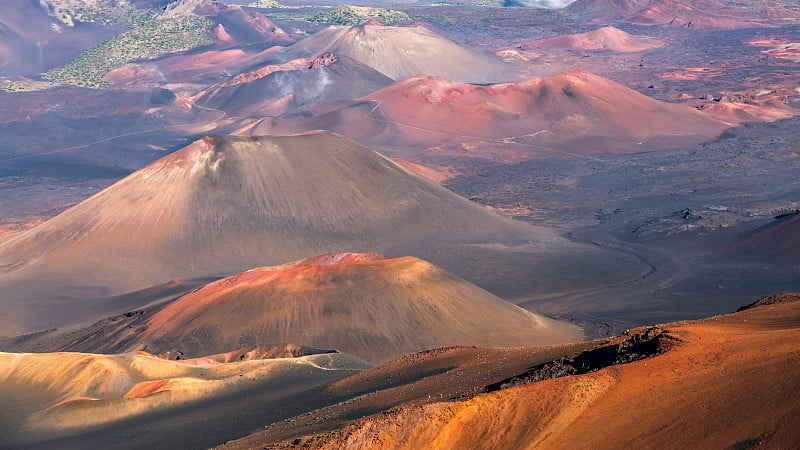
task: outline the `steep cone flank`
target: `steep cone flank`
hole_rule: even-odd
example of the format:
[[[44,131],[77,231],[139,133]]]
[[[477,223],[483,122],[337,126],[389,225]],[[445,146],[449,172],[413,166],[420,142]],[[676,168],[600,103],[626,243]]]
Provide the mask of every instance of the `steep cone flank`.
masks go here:
[[[94,24],[82,24],[76,27],[70,27],[55,17],[51,16],[47,6],[44,2],[28,0],[4,0],[0,9],[0,76],[5,77],[16,77],[20,75],[37,75],[49,69],[66,63],[86,49],[108,38],[112,33]]]
[[[455,244],[495,242],[529,242],[553,235],[498,216],[406,170],[374,152],[337,135],[320,133],[285,137],[250,137],[218,136],[204,139],[153,163],[45,223],[0,245],[0,300],[8,312],[3,325],[46,327],[67,324],[73,307],[57,313],[47,308],[158,284],[172,278],[228,274],[267,264],[278,264],[327,252],[346,250],[421,255],[433,249]],[[86,320],[105,316],[133,307],[102,304]],[[45,314],[31,312],[40,307],[54,316],[51,323]],[[0,335],[12,333],[0,325]],[[70,291],[67,286],[92,288]]]
[[[401,81],[371,95],[367,99],[376,101],[388,121],[408,125],[398,127],[399,131],[412,138],[430,142],[470,137],[497,139],[513,138],[513,142],[530,143],[567,148],[572,152],[585,153],[646,151],[666,147],[676,147],[685,142],[701,140],[718,135],[727,125],[689,107],[657,101],[615,82],[587,72],[577,71],[559,75],[533,79],[523,83],[482,86],[457,83],[443,79],[423,76]]]
[[[239,5],[225,7],[225,9],[212,17],[215,22],[222,26],[226,33],[237,43],[254,43],[262,45],[266,44],[279,45],[285,45],[295,41],[288,34],[269,19],[256,11],[249,10],[245,11]]]
[[[391,79],[369,67],[350,58],[326,53],[323,57],[294,60],[284,64],[263,66],[257,69],[240,74],[229,80],[210,87],[196,96],[195,103],[210,108],[222,110],[239,117],[258,116],[276,116],[298,108],[309,106],[317,103],[347,100],[358,98],[385,87],[393,83]]]
[[[589,51],[599,51],[608,50],[621,53],[639,52],[663,46],[663,42],[653,37],[632,35],[614,27],[609,26],[581,34],[561,36],[522,44],[516,47],[526,49],[540,47],[550,47]]]
[[[733,253],[746,255],[750,257],[754,256],[784,260],[800,260],[800,213],[795,212],[779,218],[756,231],[746,238],[738,242],[733,249]]]
[[[462,48],[425,27],[404,27],[365,25],[351,27],[333,26],[320,31],[292,45],[287,51],[287,55],[292,58],[303,58],[329,53],[350,57],[369,66],[395,80],[424,74],[434,76],[441,76],[460,81],[482,83],[499,79],[496,67],[497,61]]]
[[[412,257],[392,258],[366,254],[332,254],[280,266],[255,269],[210,284],[173,302],[152,317],[135,343],[153,353],[162,353],[174,350],[190,356],[221,352],[227,349],[267,342],[289,342],[344,351],[374,363],[386,361],[409,353],[447,345],[515,346],[555,344],[581,338],[577,329],[527,312],[425,261]]]

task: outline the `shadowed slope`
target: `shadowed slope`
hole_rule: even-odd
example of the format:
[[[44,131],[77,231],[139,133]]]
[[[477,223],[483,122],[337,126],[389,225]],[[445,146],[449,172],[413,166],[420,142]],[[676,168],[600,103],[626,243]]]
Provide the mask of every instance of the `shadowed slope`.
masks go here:
[[[28,444],[68,435],[81,433],[127,419],[178,410],[183,407],[214,399],[236,398],[237,393],[257,388],[263,391],[274,391],[274,404],[279,404],[279,399],[298,389],[306,389],[338,379],[369,367],[366,363],[350,356],[337,353],[315,354],[293,358],[251,360],[229,363],[220,363],[210,359],[191,361],[168,361],[143,353],[130,353],[118,355],[103,355],[79,353],[0,353],[0,394],[4,400],[0,415],[0,446]],[[268,407],[270,403],[263,403],[261,407]]]
[[[729,315],[688,323],[677,323],[655,328],[632,330],[617,341],[656,334],[670,341],[680,343],[665,346],[653,356],[607,367],[580,375],[563,376],[557,363],[543,364],[525,373],[541,381],[505,388],[464,401],[441,402],[409,407],[368,417],[340,430],[313,436],[294,436],[307,448],[358,448],[367,445],[371,448],[485,448],[508,449],[537,448],[620,448],[643,447],[692,448],[745,448],[762,445],[772,448],[796,448],[800,443],[800,394],[793,382],[800,373],[800,302],[795,301],[762,306]],[[251,448],[269,443],[267,430],[227,445],[222,448]],[[270,448],[288,448],[287,441]],[[578,360],[589,351],[563,361]]]
[[[781,217],[755,231],[749,236],[739,241],[733,248],[733,252],[739,254],[743,253],[749,257],[755,256],[769,259],[790,260],[800,260],[800,213],[794,212]]]
[[[195,102],[203,106],[224,111],[240,117],[261,116],[277,116],[293,110],[323,102],[343,101],[361,97],[391,84],[392,80],[371,68],[350,58],[327,54],[317,58],[294,60],[283,64],[266,66],[240,74],[227,81],[211,86],[195,96]]]
[[[5,0],[0,9],[0,76],[15,77],[21,75],[29,75],[38,74],[50,68],[65,63],[86,49],[100,42],[112,34],[110,30],[98,24],[81,23],[71,28],[50,15],[46,6],[35,0]]]
[[[278,264],[333,251],[378,251],[382,253],[420,255],[450,246],[491,242],[518,243],[546,240],[545,247],[566,242],[547,231],[504,219],[400,167],[379,154],[339,136],[321,133],[286,137],[245,137],[221,136],[206,138],[151,164],[47,222],[0,245],[0,303],[5,309],[0,335],[96,319],[132,308],[89,300],[151,286],[173,278],[228,274],[267,264]],[[75,310],[74,305],[83,305],[83,311]]]
[[[291,58],[304,58],[329,53],[352,58],[371,67],[389,77],[396,80],[419,75],[441,76],[465,82],[482,83],[498,80],[497,61],[462,48],[427,28],[419,26],[409,27],[380,26],[376,25],[361,25],[352,27],[332,26],[294,44],[286,50],[286,55]]]

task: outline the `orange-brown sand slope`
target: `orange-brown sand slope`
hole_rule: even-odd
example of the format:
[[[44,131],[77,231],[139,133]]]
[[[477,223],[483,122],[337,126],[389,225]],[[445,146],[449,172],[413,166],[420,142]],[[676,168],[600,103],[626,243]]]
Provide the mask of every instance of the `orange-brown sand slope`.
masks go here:
[[[535,315],[505,301],[425,261],[412,257],[391,258],[370,254],[340,254],[325,255],[276,267],[258,268],[212,283],[173,302],[153,315],[130,345],[154,353],[177,352],[189,356],[215,353],[239,346],[273,342],[290,342],[324,348],[334,348],[375,363],[383,362],[409,353],[447,345],[514,346],[547,345],[582,340],[582,333],[578,328]]]
[[[608,50],[620,53],[627,53],[640,52],[664,46],[663,41],[652,37],[632,35],[612,26],[608,26],[580,34],[560,36],[548,39],[539,40],[517,45],[519,49],[542,48],[561,48],[586,51],[601,51]]]
[[[664,353],[625,364],[609,366],[593,372],[542,381],[504,389],[460,402],[445,402],[407,408],[363,419],[341,430],[298,440],[308,448],[467,448],[517,449],[528,448],[750,448],[763,445],[767,448],[797,448],[800,443],[800,390],[795,387],[800,368],[800,304],[796,295],[777,298],[788,302],[774,302],[737,313],[694,322],[664,325],[660,332],[673,344],[666,347]],[[254,440],[241,440],[242,444],[254,445]]]
[[[435,249],[440,256],[457,246],[491,243],[520,244],[558,251],[571,244],[549,231],[505,219],[401,167],[386,158],[343,137],[323,132],[297,136],[275,137],[220,136],[204,138],[145,167],[41,225],[0,244],[0,304],[5,309],[0,321],[0,336],[94,320],[140,306],[88,301],[152,286],[174,278],[225,275],[264,265],[279,264],[334,251],[377,251],[382,253],[421,256]]]
[[[554,76],[537,78],[521,83],[484,86],[457,83],[443,79],[424,76],[403,80],[365,98],[376,102],[383,119],[395,125],[400,133],[408,139],[431,144],[477,138],[498,140],[524,151],[535,152],[542,150],[536,146],[552,147],[573,153],[630,152],[648,151],[707,139],[719,134],[727,125],[690,107],[657,101],[615,82],[587,72],[577,71]]]
[[[499,61],[463,48],[426,27],[418,26],[405,27],[366,25],[353,26],[355,27],[332,26],[322,30],[292,45],[285,54],[292,58],[302,58],[329,53],[352,58],[371,67],[394,80],[421,75],[441,76],[465,82],[480,83],[498,81],[501,77],[498,68]]]
[[[220,399],[246,389],[257,388],[261,390],[280,389],[287,384],[310,387],[342,378],[370,366],[351,356],[338,353],[309,355],[295,358],[265,359],[220,363],[212,360],[182,361],[169,361],[143,353],[104,355],[80,353],[0,353],[0,391],[3,407],[0,411],[0,447],[28,444],[61,436],[79,433],[125,419],[172,410],[213,398]]]
[[[536,347],[493,349],[474,347],[448,347],[408,355],[371,369],[360,372],[326,386],[320,397],[330,399],[328,406],[289,420],[269,425],[249,436],[228,444],[232,448],[259,448],[265,444],[305,435],[321,429],[334,429],[344,425],[368,411],[378,411],[396,408],[402,405],[419,405],[435,401],[472,396],[485,385],[501,381],[528,368],[592,347],[594,343],[581,342],[573,344],[545,347]]]

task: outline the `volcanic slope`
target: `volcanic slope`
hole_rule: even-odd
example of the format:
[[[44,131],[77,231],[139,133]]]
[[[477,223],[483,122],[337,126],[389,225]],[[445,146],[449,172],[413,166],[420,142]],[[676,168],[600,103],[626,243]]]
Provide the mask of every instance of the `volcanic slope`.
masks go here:
[[[612,26],[608,26],[581,34],[560,36],[552,38],[534,41],[517,45],[519,49],[542,48],[560,48],[587,51],[601,51],[608,50],[620,53],[627,53],[640,52],[661,47],[665,44],[658,39],[646,36],[633,35]]]
[[[800,213],[793,212],[778,217],[773,221],[759,228],[740,241],[734,246],[733,253],[745,256],[749,258],[754,256],[771,259],[788,260],[800,260]]]
[[[343,378],[371,366],[356,358],[340,353],[314,354],[292,358],[244,360],[222,364],[208,357],[200,360],[169,361],[143,353],[108,355],[80,353],[0,353],[0,394],[4,400],[0,415],[0,447],[30,445],[40,449],[43,442],[126,421],[147,420],[147,415],[179,413],[198,408],[205,402],[239,404],[239,410],[256,409],[250,402],[261,396],[258,408],[277,407],[283,399],[296,392]],[[220,425],[198,420],[207,425],[206,433]]]
[[[541,156],[558,157],[603,153],[632,153],[679,147],[713,138],[732,125],[688,106],[657,101],[615,82],[587,72],[577,71],[553,76],[532,79],[527,82],[486,86],[459,83],[436,77],[421,76],[400,81],[347,107],[309,118],[261,121],[249,133],[287,133],[315,127],[345,134],[394,157],[413,159],[428,148],[439,154],[488,157],[513,161]]]
[[[272,444],[270,448],[286,448],[298,440],[306,448],[358,448],[369,443],[370,448],[412,449],[417,448],[485,448],[508,449],[531,448],[620,448],[643,447],[688,448],[748,448],[762,445],[768,448],[797,448],[800,442],[800,394],[793,382],[800,374],[800,303],[797,295],[784,295],[761,302],[749,310],[703,320],[636,329],[594,349],[532,368],[519,376],[487,387],[490,392],[464,401],[445,401],[404,407],[365,418],[339,430],[310,436],[296,435],[280,444],[269,440],[270,429],[221,447],[230,449],[251,448]]]
[[[0,76],[12,76],[38,74],[54,66],[65,63],[84,50],[100,42],[111,35],[111,31],[100,25],[83,23],[75,27],[70,27],[48,14],[47,6],[42,3],[26,0],[5,0],[0,11]]]
[[[502,79],[502,74],[497,68],[499,61],[463,48],[426,27],[418,26],[404,27],[373,25],[361,25],[352,27],[332,26],[322,30],[290,46],[284,54],[290,59],[305,58],[330,53],[340,56],[348,56],[369,66],[395,80],[421,75],[440,76],[460,81],[477,83],[496,82]]]
[[[217,25],[212,31],[218,39],[225,43],[231,44],[286,45],[294,42],[295,40],[268,18],[254,10],[244,10],[238,5],[219,7],[208,7],[209,11],[200,10],[200,14],[207,13]]]
[[[230,114],[241,117],[275,116],[304,107],[309,107],[321,102],[331,102],[348,100],[361,97],[390,85],[393,81],[384,75],[365,65],[347,57],[338,57],[332,53],[316,58],[294,60],[283,64],[265,66],[240,74],[230,79],[212,86],[195,96],[195,103],[205,107],[226,111]]]
[[[72,343],[58,350],[88,350],[107,353],[140,350],[165,356],[193,357],[272,342],[289,342],[323,348],[334,348],[374,363],[380,363],[406,354],[449,345],[477,345],[491,347],[550,345],[582,340],[583,334],[578,328],[533,314],[501,299],[425,261],[412,257],[390,258],[374,254],[337,254],[325,255],[279,266],[258,268],[211,283],[164,306],[144,311],[144,315],[133,320],[105,320],[102,325],[55,339],[59,343]]]
[[[441,261],[461,262],[458,248],[483,244],[523,245],[550,253],[577,247],[546,229],[536,228],[501,217],[401,167],[386,158],[343,137],[323,132],[296,136],[276,137],[217,136],[204,138],[145,167],[50,220],[0,245],[1,336],[59,326],[79,320],[89,321],[130,310],[138,305],[109,303],[108,296],[148,287],[179,277],[202,277],[235,273],[255,267],[284,263],[334,251],[379,252],[387,254],[421,256],[447,268]]]
[[[623,21],[643,25],[668,25],[692,28],[741,28],[796,24],[800,18],[800,13],[795,2],[780,0],[772,0],[749,5],[744,2],[725,0],[578,0],[564,8],[567,15],[576,16],[591,22]]]

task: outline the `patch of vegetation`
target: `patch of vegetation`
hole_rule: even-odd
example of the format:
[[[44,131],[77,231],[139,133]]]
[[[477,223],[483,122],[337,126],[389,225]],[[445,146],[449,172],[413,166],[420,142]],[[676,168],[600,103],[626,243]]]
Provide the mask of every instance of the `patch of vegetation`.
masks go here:
[[[131,28],[145,23],[153,17],[153,12],[145,10],[140,10],[132,6],[125,6],[106,9],[79,8],[71,9],[65,9],[57,11],[57,17],[68,26],[74,26],[74,22],[88,22],[99,23],[109,25],[119,24]]]
[[[376,20],[381,23],[388,25],[400,22],[410,21],[410,17],[404,12],[379,8],[365,7],[359,7],[343,4],[325,10],[306,19],[313,22],[319,22],[343,25],[358,25],[372,19]]]
[[[205,32],[213,23],[205,18],[192,14],[172,15],[167,18],[157,17],[150,11],[147,16],[140,16],[130,23],[131,29],[111,38],[84,52],[63,67],[53,69],[44,74],[44,79],[62,83],[94,88],[101,88],[111,86],[105,79],[105,75],[111,70],[129,65],[136,60],[154,59],[164,54],[188,50],[212,42]]]
[[[259,8],[282,8],[286,7],[275,0],[258,0],[252,2],[247,5],[248,7]]]
[[[28,80],[30,79],[22,79],[6,84],[2,89],[3,91],[10,92],[20,92],[42,90],[48,89],[52,87],[56,86],[56,84],[51,82]]]
[[[58,20],[70,27],[74,26],[76,22],[90,22],[106,24],[119,24],[130,27],[134,26],[142,20],[146,20],[148,15],[152,16],[151,12],[138,9],[127,0],[44,0],[52,15]]]

